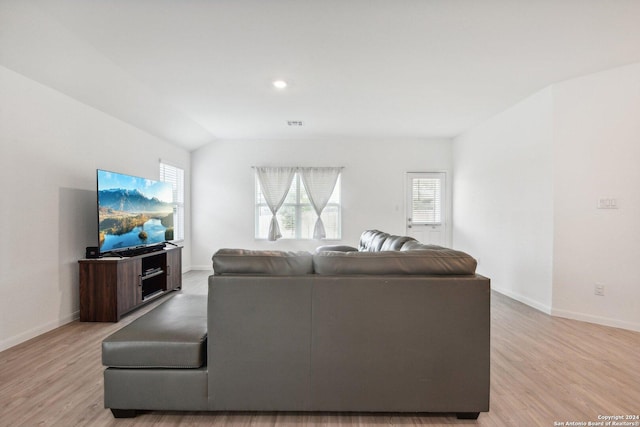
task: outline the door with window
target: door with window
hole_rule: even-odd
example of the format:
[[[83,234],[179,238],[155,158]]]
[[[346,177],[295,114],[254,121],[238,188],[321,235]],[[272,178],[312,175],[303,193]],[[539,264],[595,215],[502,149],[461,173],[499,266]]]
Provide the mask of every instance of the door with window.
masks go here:
[[[444,172],[411,172],[407,174],[406,189],[406,210],[407,214],[406,235],[413,237],[423,243],[444,246],[448,246],[446,216],[446,177]]]

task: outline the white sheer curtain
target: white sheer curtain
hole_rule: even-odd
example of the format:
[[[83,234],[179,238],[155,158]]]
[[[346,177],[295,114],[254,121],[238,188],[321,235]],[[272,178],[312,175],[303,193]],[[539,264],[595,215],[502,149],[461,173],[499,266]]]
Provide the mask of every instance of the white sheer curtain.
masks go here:
[[[312,167],[308,168],[299,168],[302,180],[312,205],[318,217],[314,227],[313,239],[322,239],[326,237],[325,229],[321,217],[321,213],[325,208],[334,190],[338,178],[342,169],[341,167]]]
[[[255,167],[261,190],[267,204],[272,214],[267,240],[274,241],[282,237],[276,215],[278,211],[284,202],[296,171],[296,168],[290,167]]]

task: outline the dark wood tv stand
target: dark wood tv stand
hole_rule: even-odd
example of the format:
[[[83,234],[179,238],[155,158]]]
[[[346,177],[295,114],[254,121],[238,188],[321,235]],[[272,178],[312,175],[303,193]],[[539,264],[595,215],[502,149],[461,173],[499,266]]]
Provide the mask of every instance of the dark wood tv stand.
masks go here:
[[[181,289],[182,282],[181,255],[182,247],[172,246],[159,251],[124,258],[112,257],[79,260],[80,321],[111,322],[116,322],[125,314],[171,291]]]

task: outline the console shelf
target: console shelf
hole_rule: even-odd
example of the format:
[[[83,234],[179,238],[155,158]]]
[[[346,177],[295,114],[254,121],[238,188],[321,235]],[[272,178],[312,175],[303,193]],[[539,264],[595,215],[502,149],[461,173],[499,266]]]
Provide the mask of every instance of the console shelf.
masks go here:
[[[181,247],[170,247],[163,250],[125,258],[111,258],[85,259],[79,260],[80,321],[116,322],[125,314],[147,303],[168,292],[180,289],[182,284],[181,265]]]

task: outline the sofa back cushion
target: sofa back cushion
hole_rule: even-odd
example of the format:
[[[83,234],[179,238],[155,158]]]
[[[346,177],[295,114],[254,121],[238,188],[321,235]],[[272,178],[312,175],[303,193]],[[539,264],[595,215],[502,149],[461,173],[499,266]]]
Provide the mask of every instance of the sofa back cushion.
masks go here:
[[[444,248],[440,250],[389,251],[375,252],[321,252],[313,255],[313,266],[317,275],[396,275],[400,274],[411,275],[470,275],[475,274],[477,262],[474,258],[463,252]]]
[[[224,248],[217,251],[212,257],[214,273],[215,275],[232,274],[261,275],[301,275],[313,273],[313,264],[312,255],[308,252],[293,252],[235,249],[228,249]]]
[[[346,245],[324,245],[316,248],[315,252],[335,251],[346,252],[354,251],[358,251],[358,249],[354,247]]]
[[[393,251],[400,250],[408,242],[417,242],[414,238],[407,236],[401,236],[393,235],[377,230],[367,230],[362,233],[359,244],[358,250],[364,252]]]
[[[416,239],[408,236],[400,236],[392,235],[387,237],[382,246],[380,250],[383,251],[396,251],[401,250],[406,243],[411,242],[416,242]]]
[[[380,251],[383,244],[386,238],[390,236],[389,234],[378,230],[365,230],[361,235],[358,250],[364,252],[375,252]]]

